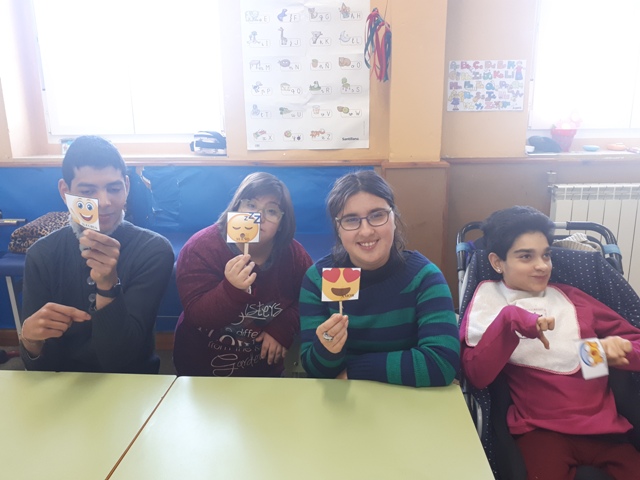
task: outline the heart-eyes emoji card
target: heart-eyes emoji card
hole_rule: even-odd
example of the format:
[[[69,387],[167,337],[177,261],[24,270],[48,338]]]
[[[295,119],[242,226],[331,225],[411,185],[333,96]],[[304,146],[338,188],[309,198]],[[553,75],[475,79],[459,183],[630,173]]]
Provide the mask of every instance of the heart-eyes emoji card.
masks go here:
[[[359,296],[361,272],[361,268],[324,268],[322,272],[322,301],[339,301],[356,300]]]

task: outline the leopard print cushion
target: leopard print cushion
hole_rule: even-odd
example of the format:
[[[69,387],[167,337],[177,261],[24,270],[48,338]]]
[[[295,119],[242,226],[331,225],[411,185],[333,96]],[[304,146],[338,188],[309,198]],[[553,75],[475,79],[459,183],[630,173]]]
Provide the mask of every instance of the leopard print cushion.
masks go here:
[[[50,212],[16,229],[11,235],[8,248],[10,252],[17,253],[26,253],[27,249],[40,238],[69,224],[69,212]]]

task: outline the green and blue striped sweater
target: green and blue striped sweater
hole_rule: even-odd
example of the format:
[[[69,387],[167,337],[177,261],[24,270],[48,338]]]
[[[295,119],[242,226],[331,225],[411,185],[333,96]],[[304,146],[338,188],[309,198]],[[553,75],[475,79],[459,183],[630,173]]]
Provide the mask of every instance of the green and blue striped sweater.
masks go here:
[[[318,326],[339,310],[338,302],[321,302],[322,268],[353,267],[353,265],[333,265],[331,255],[325,257],[309,268],[303,280],[299,306],[301,318],[301,357],[303,366],[310,377],[334,378],[346,368],[349,379],[362,379],[420,387],[449,385],[453,380],[460,366],[460,350],[457,324],[450,290],[438,267],[417,251],[403,251],[404,262],[390,260],[384,267],[374,271],[362,271],[359,300],[343,301],[343,313],[349,317],[348,337],[344,350],[337,354],[329,352],[318,339],[315,332]]]

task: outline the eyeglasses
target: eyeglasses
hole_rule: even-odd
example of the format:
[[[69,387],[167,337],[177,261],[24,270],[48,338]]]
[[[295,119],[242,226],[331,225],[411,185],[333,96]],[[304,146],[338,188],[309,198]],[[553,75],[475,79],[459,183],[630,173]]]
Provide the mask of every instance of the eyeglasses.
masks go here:
[[[377,210],[364,217],[360,217],[352,215],[348,215],[340,218],[334,218],[340,227],[347,231],[357,230],[361,226],[362,220],[367,220],[368,224],[373,227],[378,227],[386,224],[389,220],[392,209],[386,210]]]
[[[245,199],[240,201],[239,210],[240,212],[244,212],[251,213],[258,212],[262,213],[265,220],[274,223],[278,223],[284,215],[284,214],[277,205],[272,204],[268,204],[262,208],[260,208],[255,200]]]

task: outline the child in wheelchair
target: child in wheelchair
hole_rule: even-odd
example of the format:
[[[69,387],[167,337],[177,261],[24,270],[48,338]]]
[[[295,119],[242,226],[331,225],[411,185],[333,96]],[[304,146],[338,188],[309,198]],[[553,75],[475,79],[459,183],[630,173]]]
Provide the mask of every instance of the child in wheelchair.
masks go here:
[[[483,281],[478,285],[461,321],[462,363],[464,376],[476,388],[485,388],[503,373],[513,401],[507,413],[507,424],[523,456],[528,478],[548,480],[573,479],[579,465],[589,465],[600,469],[619,480],[640,479],[640,453],[625,437],[633,426],[617,412],[615,400],[607,381],[607,368],[640,371],[640,331],[613,310],[581,290],[565,284],[549,283],[552,269],[552,243],[554,225],[547,216],[530,207],[514,207],[491,214],[481,226],[491,268],[502,277],[500,281]],[[581,361],[580,345],[587,348],[591,364]],[[593,363],[600,363],[598,375],[594,374]]]

